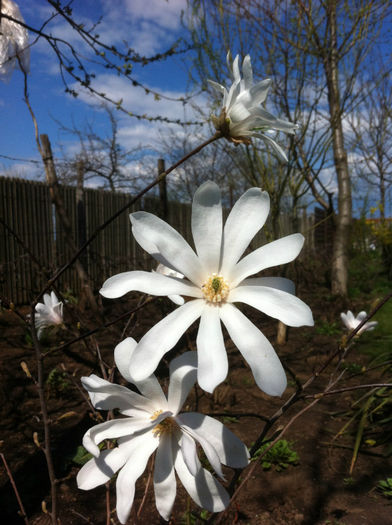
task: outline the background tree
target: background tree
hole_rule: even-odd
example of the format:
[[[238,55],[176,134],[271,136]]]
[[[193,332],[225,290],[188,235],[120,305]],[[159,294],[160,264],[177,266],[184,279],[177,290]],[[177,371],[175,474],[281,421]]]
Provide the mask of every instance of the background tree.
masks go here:
[[[351,186],[343,123],[345,115],[362,100],[363,94],[360,88],[364,63],[371,53],[378,52],[374,46],[387,26],[386,21],[392,15],[388,2],[368,2],[357,0],[342,2],[287,2],[279,0],[251,0],[245,3],[237,1],[226,4],[216,1],[193,0],[189,2],[187,25],[196,53],[192,71],[193,81],[209,78],[219,81],[226,75],[223,56],[227,49],[237,49],[243,54],[248,52],[258,59],[253,61],[255,68],[262,66],[263,71],[256,70],[254,74],[261,78],[271,74],[274,79],[274,96],[266,102],[279,108],[285,117],[300,124],[300,130],[292,142],[288,160],[298,168],[297,175],[306,181],[318,203],[331,213],[330,191],[336,189],[337,212],[334,218],[335,230],[332,260],[332,291],[336,294],[347,295],[348,246],[352,211]],[[332,167],[337,181],[331,186],[325,178]]]

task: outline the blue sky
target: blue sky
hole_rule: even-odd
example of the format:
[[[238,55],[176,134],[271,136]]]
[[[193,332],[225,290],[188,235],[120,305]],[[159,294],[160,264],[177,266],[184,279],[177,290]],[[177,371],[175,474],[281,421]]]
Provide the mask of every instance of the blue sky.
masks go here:
[[[100,38],[111,45],[122,46],[124,41],[142,55],[150,56],[168,49],[181,34],[181,11],[186,8],[186,0],[120,0],[114,3],[103,0],[83,0],[74,3],[74,19],[88,26],[102,15],[103,21],[97,28]],[[66,93],[60,77],[57,58],[42,37],[31,49],[31,71],[29,75],[29,91],[30,101],[37,118],[40,133],[48,133],[56,154],[60,141],[69,153],[78,147],[75,139],[59,134],[57,120],[66,126],[81,125],[88,119],[98,130],[103,130],[108,123],[104,113],[90,95],[82,92],[77,99]],[[8,83],[0,82],[0,116],[2,132],[0,136],[0,155],[22,159],[39,159],[34,138],[33,124],[23,99],[23,74],[16,69]],[[185,115],[182,103],[165,100],[156,101],[152,95],[146,95],[142,89],[134,86],[126,79],[108,70],[93,67],[97,75],[94,84],[98,91],[104,91],[116,100],[123,99],[123,106],[134,113],[165,116],[170,119],[194,118],[192,111],[188,108]],[[144,67],[136,65],[132,73],[134,78],[150,89],[172,98],[184,97],[187,87],[187,74],[182,63],[182,54]],[[135,119],[119,113],[119,140],[125,148],[130,149],[146,144],[156,148],[159,130],[165,125]],[[45,0],[25,0],[18,3],[27,25],[38,28],[54,11]],[[46,32],[63,38],[83,52],[88,53],[73,30],[59,16],[44,28]],[[36,175],[36,170],[31,164],[0,157],[0,168],[6,170],[12,167],[21,177],[32,177]],[[30,35],[30,42],[35,37]]]

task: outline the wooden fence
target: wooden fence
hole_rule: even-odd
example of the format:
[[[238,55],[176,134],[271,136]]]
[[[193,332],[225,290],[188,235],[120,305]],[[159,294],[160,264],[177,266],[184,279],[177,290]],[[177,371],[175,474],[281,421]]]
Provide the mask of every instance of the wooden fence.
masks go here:
[[[28,303],[43,287],[56,270],[64,265],[71,257],[66,238],[50,198],[49,189],[46,183],[0,177],[0,296],[17,304]],[[133,269],[152,269],[157,264],[138,245],[132,236],[128,213],[141,209],[155,213],[160,211],[160,203],[158,199],[148,197],[141,200],[138,204],[119,216],[92,242],[81,259],[95,288],[99,289],[106,278],[116,273]],[[106,220],[130,200],[129,194],[92,189],[85,189],[83,197],[86,234],[87,238]],[[192,244],[190,217],[191,213],[191,205],[175,202],[168,202],[168,222]],[[75,187],[60,186],[60,192],[73,227],[74,243],[81,243]],[[80,288],[78,278],[74,269],[70,267],[61,277],[57,285],[63,291],[68,291],[77,294]],[[299,230],[306,235],[305,252],[314,251],[313,216],[303,215],[300,220]],[[292,224],[288,215],[281,214],[279,218],[279,237],[292,233]],[[268,234],[268,224],[260,231],[250,245],[254,248],[272,239]]]

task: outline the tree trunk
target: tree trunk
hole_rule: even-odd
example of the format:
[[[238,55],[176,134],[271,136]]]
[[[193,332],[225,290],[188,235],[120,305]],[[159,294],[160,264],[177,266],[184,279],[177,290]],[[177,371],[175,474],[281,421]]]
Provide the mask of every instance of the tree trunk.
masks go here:
[[[351,183],[350,179],[342,125],[342,116],[340,98],[338,72],[337,39],[336,16],[336,2],[332,1],[328,3],[327,13],[330,32],[330,46],[324,57],[324,65],[326,74],[332,138],[334,161],[338,184],[338,213],[336,217],[332,259],[332,293],[337,295],[346,296],[348,287],[348,251],[352,213]]]

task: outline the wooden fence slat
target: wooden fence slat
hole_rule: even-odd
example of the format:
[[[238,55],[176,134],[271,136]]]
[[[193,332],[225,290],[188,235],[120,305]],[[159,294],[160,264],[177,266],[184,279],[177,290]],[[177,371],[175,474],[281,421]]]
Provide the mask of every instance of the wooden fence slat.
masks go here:
[[[46,282],[45,270],[52,274],[72,256],[63,229],[51,201],[47,183],[0,177],[0,215],[5,222],[20,238],[24,244],[40,262],[40,268],[32,262],[26,251],[5,228],[0,225],[0,293],[17,304],[29,302]],[[137,269],[150,270],[156,268],[156,263],[136,242],[132,235],[129,214],[141,209],[156,214],[160,213],[159,198],[146,197],[111,223],[89,246],[83,264],[97,292],[106,278],[116,273]],[[131,196],[125,193],[115,193],[85,187],[84,194],[87,238],[105,221],[130,200]],[[169,201],[168,206],[168,222],[181,233],[192,247],[193,243],[191,231],[191,205]],[[78,246],[76,187],[60,186],[59,190],[72,226],[73,242]],[[63,289],[68,288],[76,295],[81,290],[75,269],[69,268],[59,280],[58,286]],[[309,239],[306,245],[306,254],[314,250],[315,242],[312,229],[310,236],[308,231],[314,223],[313,217],[305,214],[299,218],[299,231],[306,232]],[[253,249],[272,240],[272,230],[269,218],[266,224],[254,238],[249,249]],[[281,214],[278,221],[280,237],[293,233],[293,223],[289,216]],[[223,216],[227,217],[228,212],[224,209]]]

